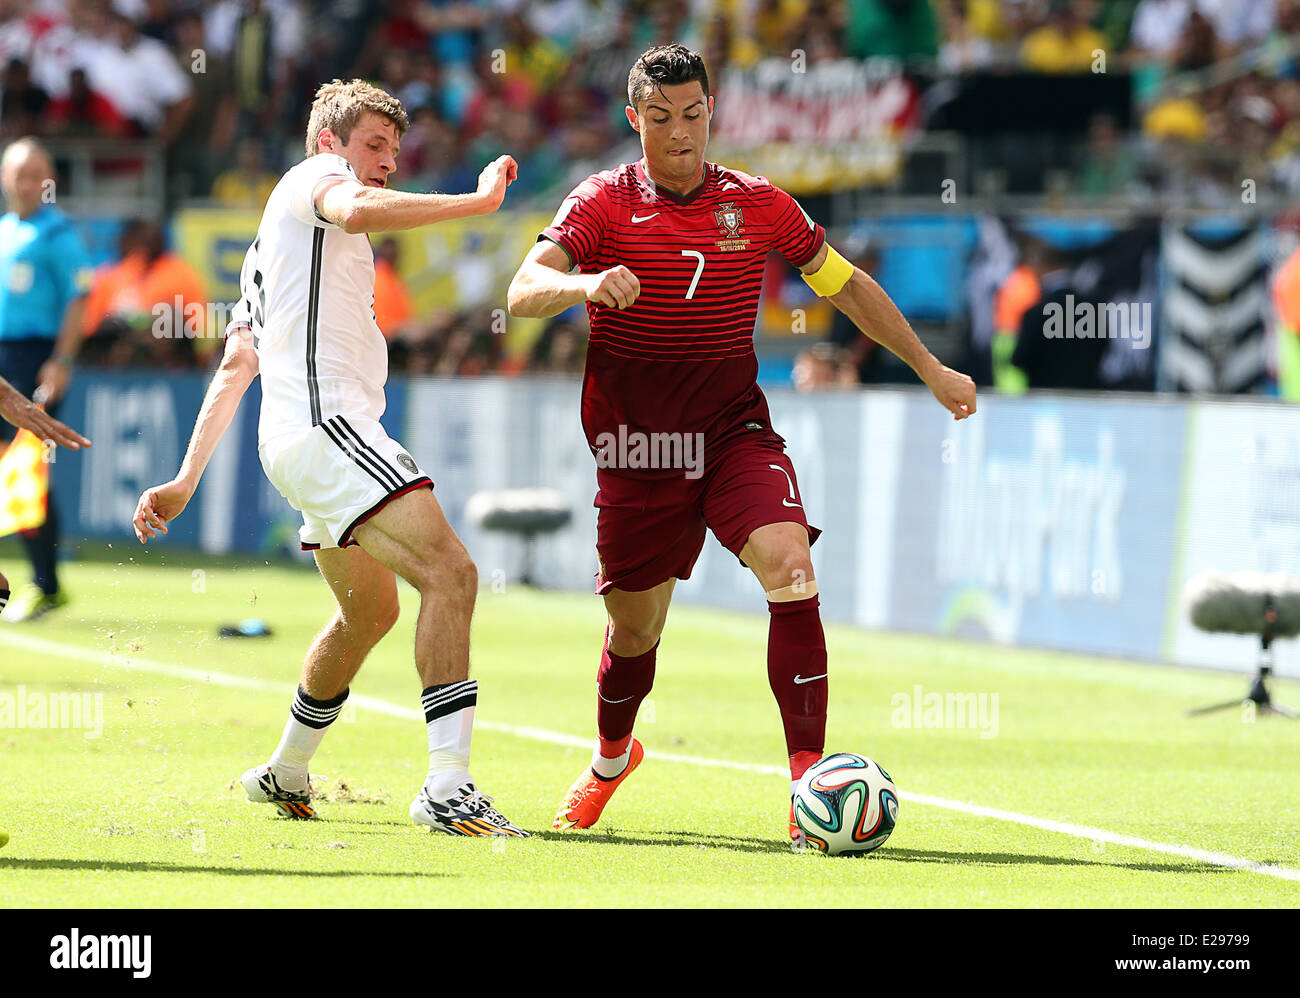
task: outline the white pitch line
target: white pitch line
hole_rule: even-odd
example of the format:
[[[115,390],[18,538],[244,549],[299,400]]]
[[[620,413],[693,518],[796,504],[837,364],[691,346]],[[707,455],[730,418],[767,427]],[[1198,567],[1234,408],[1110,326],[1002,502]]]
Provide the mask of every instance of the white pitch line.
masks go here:
[[[1263,863],[1222,853],[1124,835],[1099,828],[1044,818],[901,790],[898,795],[908,802],[1016,824],[1078,838],[1185,858],[1209,865],[1238,870],[1300,883],[1300,870]],[[293,695],[296,685],[253,678],[75,646],[9,630],[0,635],[0,644],[77,660],[94,665],[234,688]],[[591,739],[548,730],[476,719],[476,727],[539,742],[583,749],[591,747]],[[671,762],[758,774],[788,777],[788,770],[782,767],[647,750],[646,757]],[[349,697],[349,704],[378,713],[407,720],[423,720],[423,711],[357,693]]]

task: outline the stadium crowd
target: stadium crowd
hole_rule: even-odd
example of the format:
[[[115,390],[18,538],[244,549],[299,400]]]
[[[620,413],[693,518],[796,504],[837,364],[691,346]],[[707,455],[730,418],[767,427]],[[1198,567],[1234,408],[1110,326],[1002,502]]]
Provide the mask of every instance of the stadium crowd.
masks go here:
[[[1300,0],[478,0],[0,0],[0,143],[24,134],[67,139],[150,139],[164,151],[168,211],[195,197],[234,207],[259,208],[282,170],[300,157],[304,117],[317,84],[332,77],[366,76],[400,97],[412,120],[395,185],[421,190],[468,190],[483,163],[506,151],[522,163],[507,205],[553,205],[574,183],[613,160],[636,156],[636,141],[621,119],[627,68],[646,46],[672,39],[703,50],[714,74],[802,51],[809,61],[886,58],[897,61],[924,89],[955,75],[1010,72],[1046,74],[1130,73],[1138,109],[1131,128],[1111,114],[1093,114],[1072,170],[1070,193],[1080,202],[1140,205],[1155,195],[1211,206],[1241,200],[1241,178],[1290,197],[1300,192]],[[510,364],[473,311],[391,321],[394,368],[468,375]],[[528,369],[580,369],[586,318],[573,315],[545,330],[527,356]],[[184,343],[121,345],[124,325],[99,314],[105,356],[186,366],[204,358]],[[179,274],[160,246],[142,270],[139,247],[124,247],[115,266],[135,274],[137,286],[159,268]],[[130,183],[132,162],[110,161],[103,180]],[[850,355],[834,380],[867,371],[867,358]],[[380,296],[400,304],[402,280],[394,273]]]
[[[412,116],[398,182],[416,189],[465,189],[483,162],[508,149],[525,166],[512,199],[552,194],[583,176],[629,135],[620,123],[626,68],[644,47],[673,38],[704,50],[716,77],[723,68],[804,51],[810,61],[890,57],[923,77],[1015,69],[1043,74],[1132,71],[1139,100],[1150,104],[1139,134],[1118,134],[1112,120],[1095,120],[1076,186],[1088,195],[1121,193],[1139,179],[1141,139],[1157,142],[1165,169],[1155,182],[1213,196],[1229,155],[1252,164],[1248,175],[1300,190],[1300,85],[1293,45],[1300,23],[1297,0],[640,0],[618,3],[585,0],[215,0],[0,0],[0,59],[3,87],[0,139],[26,134],[81,137],[155,137],[167,150],[168,200],[211,196],[223,201],[255,199],[299,154],[303,117],[317,83],[332,76],[371,78],[399,96]],[[1239,60],[1239,71],[1199,82],[1187,74]]]

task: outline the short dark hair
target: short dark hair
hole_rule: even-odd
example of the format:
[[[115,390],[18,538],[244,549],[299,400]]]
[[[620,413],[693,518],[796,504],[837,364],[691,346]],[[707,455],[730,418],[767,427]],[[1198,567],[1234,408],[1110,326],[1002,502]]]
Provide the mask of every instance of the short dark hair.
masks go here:
[[[643,53],[635,62],[628,76],[628,103],[635,108],[640,100],[648,99],[651,94],[665,85],[679,85],[699,80],[705,96],[709,95],[708,76],[703,57],[679,43],[652,47]]]

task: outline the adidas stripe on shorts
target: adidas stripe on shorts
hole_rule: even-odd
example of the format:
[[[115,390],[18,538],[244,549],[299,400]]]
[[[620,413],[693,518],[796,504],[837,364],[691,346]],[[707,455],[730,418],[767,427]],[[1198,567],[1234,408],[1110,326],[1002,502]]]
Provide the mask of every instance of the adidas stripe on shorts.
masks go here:
[[[267,478],[304,518],[299,533],[304,551],[354,545],[353,530],[399,495],[434,484],[400,443],[390,438],[380,423],[368,417],[334,415],[300,435],[262,443],[258,451]]]

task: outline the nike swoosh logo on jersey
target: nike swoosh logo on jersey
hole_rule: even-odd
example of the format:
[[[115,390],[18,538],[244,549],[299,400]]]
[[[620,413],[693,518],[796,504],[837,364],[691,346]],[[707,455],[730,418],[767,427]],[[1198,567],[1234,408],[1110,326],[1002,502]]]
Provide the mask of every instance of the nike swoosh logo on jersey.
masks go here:
[[[661,212],[657,212],[643,217],[639,217],[635,213],[631,216],[631,220],[633,223],[637,223],[650,220],[657,216]]]
[[[820,679],[827,678],[828,674],[825,673],[820,675],[811,677],[804,678],[798,675],[793,678],[794,684],[801,685]]]

